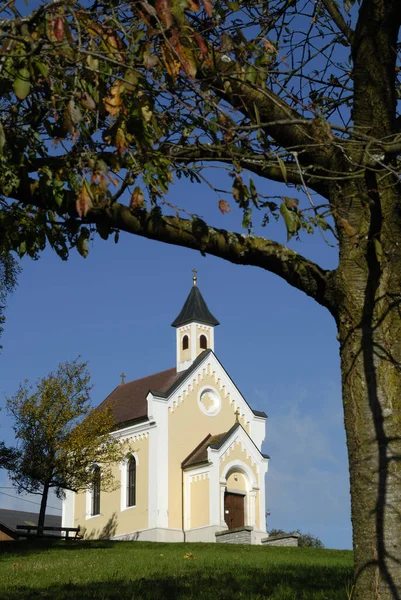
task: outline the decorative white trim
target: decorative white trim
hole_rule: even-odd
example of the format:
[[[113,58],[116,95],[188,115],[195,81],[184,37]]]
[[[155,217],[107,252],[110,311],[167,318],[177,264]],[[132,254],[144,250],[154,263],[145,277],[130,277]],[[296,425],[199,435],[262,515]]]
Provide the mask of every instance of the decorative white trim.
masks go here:
[[[119,465],[120,475],[120,511],[122,512],[136,507],[136,504],[131,506],[127,506],[127,482],[128,478],[127,475],[128,463],[131,456],[135,458],[136,464],[136,469],[139,465],[138,453],[134,451],[130,451],[122,460]],[[135,491],[135,496],[137,496],[137,488]],[[137,475],[136,477],[135,486],[137,481]]]
[[[201,411],[206,415],[210,417],[214,417],[220,412],[222,405],[220,394],[216,390],[210,386],[203,386],[199,391],[197,401],[198,401],[198,405]],[[208,394],[213,402],[213,410],[207,410],[202,401],[202,397],[204,394]]]
[[[221,475],[221,480],[227,480],[227,475],[229,475],[230,471],[239,471],[245,476],[245,480],[247,484],[247,492],[257,487],[257,481],[253,470],[249,467],[250,466],[243,461],[236,459],[224,466],[223,471]]]
[[[86,508],[85,517],[86,520],[95,518],[102,515],[101,512],[95,515],[91,515],[92,505],[92,493],[93,493],[91,484],[86,489],[85,510]],[[100,477],[102,478],[103,473],[101,467],[101,465],[95,462],[89,468],[93,468],[97,466],[100,468]],[[102,500],[102,493],[100,488],[100,500]],[[100,508],[102,503],[101,501],[100,501]]]
[[[208,480],[209,478],[209,472],[198,473],[200,474],[190,475],[189,478],[189,483],[191,484],[194,482],[205,480]]]
[[[120,429],[111,433],[112,436],[124,440],[131,437],[135,440],[140,433],[144,434],[147,438],[150,430],[156,427],[156,422],[148,420],[147,422],[131,425],[125,428]],[[148,405],[148,414],[151,415]]]

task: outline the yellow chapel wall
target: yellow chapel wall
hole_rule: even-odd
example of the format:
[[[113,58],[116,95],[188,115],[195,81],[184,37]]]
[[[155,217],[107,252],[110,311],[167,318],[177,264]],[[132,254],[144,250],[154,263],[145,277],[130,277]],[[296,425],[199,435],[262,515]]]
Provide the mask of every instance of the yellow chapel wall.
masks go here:
[[[135,452],[137,457],[136,474],[136,505],[121,511],[121,494],[127,492],[120,487],[112,492],[101,491],[100,502],[100,515],[86,518],[86,492],[75,494],[74,525],[85,529],[85,536],[96,539],[100,537],[113,537],[148,528],[148,481],[149,459],[149,435],[141,434],[130,443],[130,451]],[[122,473],[118,463],[113,468],[113,475],[117,483],[121,484]]]
[[[198,382],[192,380],[193,389],[179,398],[178,404],[174,403],[173,410],[169,409],[168,423],[169,439],[169,456],[168,460],[169,488],[168,498],[169,504],[169,528],[182,528],[182,476],[181,463],[209,433],[213,435],[226,432],[234,425],[236,420],[235,413],[236,407],[234,403],[230,404],[230,395],[220,389],[220,382],[216,382],[215,376],[205,367],[203,371],[203,375]],[[204,387],[211,387],[219,394],[221,401],[221,410],[216,416],[210,416],[203,413],[198,404],[198,393]],[[242,417],[240,422],[248,432],[249,426]]]
[[[244,476],[239,472],[232,472],[226,481],[227,481],[226,486],[228,490],[238,491],[242,492],[246,492],[247,486],[246,487],[246,482]]]
[[[209,478],[198,476],[190,479],[192,479],[189,484],[190,486],[190,529],[209,525],[210,520],[210,506],[209,497],[210,491]]]

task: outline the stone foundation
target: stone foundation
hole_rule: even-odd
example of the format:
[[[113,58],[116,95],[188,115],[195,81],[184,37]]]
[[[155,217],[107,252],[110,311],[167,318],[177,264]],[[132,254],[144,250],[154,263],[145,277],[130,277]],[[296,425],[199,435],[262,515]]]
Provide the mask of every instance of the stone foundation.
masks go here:
[[[218,543],[241,544],[252,544],[252,538],[253,528],[249,526],[244,527],[218,532],[215,533],[216,541]]]
[[[298,542],[299,534],[286,534],[268,537],[261,540],[262,545],[296,547],[298,547]]]

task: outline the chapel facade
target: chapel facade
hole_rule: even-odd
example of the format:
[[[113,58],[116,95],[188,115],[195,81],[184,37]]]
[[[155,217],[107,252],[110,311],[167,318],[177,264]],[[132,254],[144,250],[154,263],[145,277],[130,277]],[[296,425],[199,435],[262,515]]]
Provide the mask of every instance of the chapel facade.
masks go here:
[[[214,328],[220,324],[210,311],[201,294],[194,275],[193,285],[181,311],[172,324],[176,331],[176,367],[120,385],[99,406],[112,405],[117,428],[112,434],[127,442],[130,449],[124,459],[114,467],[114,475],[120,484],[119,489],[111,492],[101,492],[101,465],[95,465],[93,485],[82,493],[67,492],[63,503],[62,526],[81,527],[89,538],[110,537],[114,539],[127,540],[215,542],[218,532],[249,527],[253,544],[266,537],[265,512],[265,479],[269,458],[260,451],[265,435],[266,414],[251,408],[215,354]]]

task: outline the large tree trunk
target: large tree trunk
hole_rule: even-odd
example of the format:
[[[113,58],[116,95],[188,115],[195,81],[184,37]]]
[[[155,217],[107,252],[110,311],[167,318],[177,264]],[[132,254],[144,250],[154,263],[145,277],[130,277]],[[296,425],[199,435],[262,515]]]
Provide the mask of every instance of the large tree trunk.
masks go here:
[[[353,600],[401,600],[401,348],[401,249],[399,243],[401,236],[400,208],[401,194],[397,191],[398,183],[387,179],[387,186],[381,190],[375,179],[374,185],[366,186],[370,201],[370,216],[366,221],[357,207],[351,213],[350,220],[359,221],[359,231],[366,230],[357,242],[343,239],[340,263],[336,276],[336,287],[339,309],[337,316],[340,343],[344,414],[349,459],[355,568],[355,586]]]

